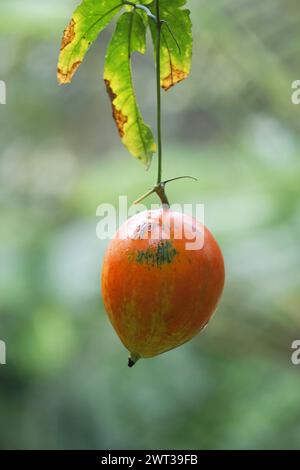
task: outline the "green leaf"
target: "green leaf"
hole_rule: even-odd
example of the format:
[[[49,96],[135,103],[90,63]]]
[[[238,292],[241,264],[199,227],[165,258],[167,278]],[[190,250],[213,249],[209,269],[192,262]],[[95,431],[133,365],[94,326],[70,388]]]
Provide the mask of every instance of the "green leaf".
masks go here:
[[[81,63],[90,46],[96,39],[101,31],[105,28],[115,15],[123,6],[122,0],[83,0],[74,13],[69,24],[64,32],[61,45],[61,50],[58,64],[57,75],[59,83],[64,84],[70,83],[74,75]]]
[[[123,143],[136,158],[140,159],[147,165],[151,164],[152,155],[156,151],[156,147],[151,129],[145,124],[138,107],[134,91],[131,70],[131,56],[133,52],[139,52],[143,54],[146,48],[146,36],[147,20],[145,14],[138,11],[134,10],[125,13],[119,18],[116,29],[109,45],[105,61],[104,79],[112,104],[113,112],[113,116]]]
[[[160,13],[161,19],[168,23],[168,28],[165,23],[162,25],[161,46],[161,85],[163,89],[168,90],[175,85],[188,77],[191,68],[192,50],[192,26],[190,18],[190,11],[182,8],[186,5],[187,0],[160,0]],[[154,22],[150,20],[150,25],[154,44],[156,44],[157,31]],[[155,3],[151,7],[151,11],[155,16]]]

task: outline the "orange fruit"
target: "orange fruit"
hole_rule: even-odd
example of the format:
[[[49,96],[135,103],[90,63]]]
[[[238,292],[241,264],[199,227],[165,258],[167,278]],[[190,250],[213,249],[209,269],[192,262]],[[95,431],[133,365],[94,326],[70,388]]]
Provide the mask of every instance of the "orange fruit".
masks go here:
[[[224,262],[220,248],[209,230],[191,216],[164,209],[141,212],[125,222],[110,242],[105,255],[102,276],[102,289],[104,304],[110,320],[123,344],[130,351],[129,366],[133,365],[140,358],[150,358],[177,347],[190,340],[205,327],[216,308],[224,287]]]

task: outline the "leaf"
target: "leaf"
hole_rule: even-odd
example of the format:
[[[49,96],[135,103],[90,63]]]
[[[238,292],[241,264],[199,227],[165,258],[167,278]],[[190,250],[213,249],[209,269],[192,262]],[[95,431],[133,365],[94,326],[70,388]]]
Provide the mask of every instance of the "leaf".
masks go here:
[[[83,0],[74,13],[69,24],[64,32],[61,44],[61,50],[59,58],[57,73],[57,77],[60,84],[65,84],[70,83],[75,73],[82,62],[86,53],[91,45],[96,39],[101,31],[105,28],[115,15],[123,6],[122,0]]]
[[[186,3],[187,0],[160,0],[160,13],[161,19],[168,23],[170,31],[165,23],[162,25],[161,40],[161,85],[164,90],[168,90],[175,85],[188,77],[191,68],[192,50],[192,26],[190,16],[190,11],[182,8]],[[153,41],[155,45],[157,35],[156,26],[150,19],[150,24]],[[155,16],[155,4],[151,6],[151,11]]]
[[[124,13],[119,19],[108,49],[105,61],[104,80],[112,103],[113,115],[118,131],[123,143],[136,158],[140,159],[147,165],[151,164],[152,155],[156,151],[156,147],[151,129],[145,124],[138,107],[132,81],[131,64],[130,60],[133,52],[139,52],[143,54],[146,48],[146,33],[147,21],[144,14],[135,10],[133,11]]]

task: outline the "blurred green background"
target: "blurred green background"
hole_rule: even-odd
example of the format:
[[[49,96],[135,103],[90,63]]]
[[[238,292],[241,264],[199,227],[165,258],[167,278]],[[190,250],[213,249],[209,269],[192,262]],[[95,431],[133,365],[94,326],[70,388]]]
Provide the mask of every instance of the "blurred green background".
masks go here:
[[[230,449],[300,448],[300,368],[291,363],[291,342],[300,338],[300,190],[299,127],[300,107],[291,104],[291,82],[300,78],[299,0],[189,0],[194,26],[194,60],[191,78],[163,96],[165,148],[164,175],[169,178],[187,173],[198,177],[199,182],[180,181],[167,188],[171,202],[205,204],[205,222],[216,236],[224,252],[227,274],[225,293],[217,313],[204,333],[185,346],[156,358],[141,362],[132,370],[127,369],[127,354],[106,318],[100,294],[100,270],[106,243],[96,238],[96,208],[101,202],[117,203],[119,194],[128,195],[130,202],[150,187],[155,179],[156,161],[148,172],[125,151],[112,122],[110,105],[102,81],[103,56],[113,25],[107,29],[90,51],[71,86],[59,87],[56,82],[56,64],[62,32],[77,2],[72,0],[37,1],[0,0],[0,79],[7,82],[7,104],[0,107],[0,338],[7,343],[7,365],[0,367],[0,447],[4,449],[117,449]],[[155,123],[155,76],[150,43],[147,57],[134,57],[137,93],[147,122]]]

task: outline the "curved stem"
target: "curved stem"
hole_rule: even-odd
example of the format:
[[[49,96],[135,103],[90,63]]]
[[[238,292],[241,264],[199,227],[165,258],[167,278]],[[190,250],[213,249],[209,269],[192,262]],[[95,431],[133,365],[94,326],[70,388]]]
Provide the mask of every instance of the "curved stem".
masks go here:
[[[134,204],[138,204],[151,195],[155,193],[157,194],[161,201],[163,206],[171,207],[170,206],[170,205],[167,197],[165,191],[165,183],[161,183],[157,185],[156,185],[146,193],[140,197],[140,198],[135,201],[134,200]]]
[[[179,180],[184,179],[191,179],[195,181],[198,181],[197,178],[196,178],[192,176],[179,176],[181,177],[177,177],[166,180],[163,183],[165,184]]]
[[[161,201],[163,206],[171,207],[170,206],[167,196],[166,197],[165,187],[168,183],[183,179],[191,179],[198,182],[197,178],[190,176],[179,176],[181,177],[177,177],[166,180],[156,185],[151,189],[134,202],[134,204],[138,204],[148,197],[154,193],[156,193],[159,197]]]
[[[138,204],[140,203],[145,199],[151,195],[156,192],[155,186],[154,188],[150,190],[144,194],[139,198],[136,200],[135,200],[133,204]]]
[[[161,88],[160,84],[161,66],[161,26],[160,13],[159,0],[156,0],[156,22],[157,30],[156,53],[156,74],[157,96],[157,127],[158,149],[158,168],[157,185],[161,185],[162,175],[162,143],[161,120]]]
[[[127,0],[124,0],[123,4],[126,5],[132,6],[133,8],[143,10],[145,13],[146,11],[147,16],[152,19],[152,20],[156,22],[156,17],[152,14],[150,9],[147,7],[141,4],[137,4]]]

